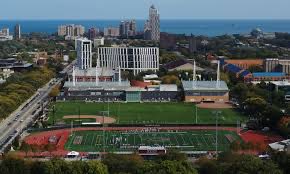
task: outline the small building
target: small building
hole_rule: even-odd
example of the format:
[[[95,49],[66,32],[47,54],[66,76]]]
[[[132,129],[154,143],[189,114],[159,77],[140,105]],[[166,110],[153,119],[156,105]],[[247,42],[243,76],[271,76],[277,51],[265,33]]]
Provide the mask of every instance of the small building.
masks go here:
[[[8,69],[12,70],[16,72],[20,72],[25,70],[29,70],[32,69],[33,65],[32,64],[25,61],[18,61],[17,59],[13,58],[9,58],[5,59],[0,59],[0,69]]]
[[[181,99],[181,92],[178,90],[177,85],[173,84],[163,84],[159,85],[149,85],[145,87],[140,86],[140,87],[134,86],[136,87],[131,87],[126,90],[126,101],[129,102],[167,102],[180,101]]]
[[[69,100],[90,101],[101,102],[112,101],[110,102],[117,101],[125,101],[126,99],[126,89],[130,87],[130,85],[129,81],[125,81],[119,82],[113,81],[93,82],[74,82],[76,83],[67,81],[64,85],[63,89],[60,94],[57,98],[59,100]]]
[[[252,66],[258,66],[263,67],[263,63],[264,63],[263,59],[226,59],[225,61],[226,63],[235,65],[241,68],[242,69],[247,69],[251,67]]]
[[[182,83],[184,91],[185,102],[213,102],[211,103],[220,102],[228,102],[229,100],[229,89],[227,85],[224,81],[218,81],[220,82],[214,81],[182,81]]]
[[[290,153],[290,139],[286,139],[286,140],[281,141],[269,144],[269,146],[272,150],[277,151],[283,151],[289,153]]]
[[[75,73],[75,76],[76,82],[95,82],[96,80],[96,72],[98,75],[99,81],[111,81],[118,80],[118,74],[119,72],[113,69],[109,68],[97,68],[97,71],[96,68],[89,68],[85,70],[82,70],[78,68],[76,68],[74,69]],[[69,73],[68,77],[68,81],[72,81],[73,79],[73,73]]]
[[[243,78],[249,74],[251,73],[248,70],[244,69],[239,66],[241,64],[236,63],[238,64],[227,63],[224,58],[221,58],[220,61],[221,65],[223,70],[227,72],[232,73],[236,75],[236,78]]]
[[[155,156],[162,155],[166,154],[167,151],[165,147],[161,146],[140,146],[138,149],[138,151],[139,155],[144,156]]]
[[[182,84],[184,92],[184,101],[187,102],[198,102],[196,103],[203,102],[212,102],[210,103],[220,102],[224,103],[229,101],[229,89],[227,85],[224,81],[220,81],[220,61],[217,62],[218,65],[217,68],[217,77],[216,81],[197,81],[196,78],[196,69],[195,67],[196,65],[194,61],[193,80],[191,81],[182,81]]]
[[[102,38],[95,38],[93,42],[94,48],[98,48],[99,46],[103,46],[105,44],[105,40],[104,37],[100,37]]]
[[[177,61],[172,61],[162,66],[167,70],[170,71],[192,71],[194,66],[193,63],[185,59],[181,59],[183,58],[176,60]],[[197,71],[202,71],[203,69],[199,67],[197,67]]]
[[[287,76],[285,73],[281,72],[255,72],[257,73],[252,73],[245,76],[244,79],[245,82],[257,82],[266,81],[264,82],[273,81],[278,81],[289,80],[290,78],[290,76]]]

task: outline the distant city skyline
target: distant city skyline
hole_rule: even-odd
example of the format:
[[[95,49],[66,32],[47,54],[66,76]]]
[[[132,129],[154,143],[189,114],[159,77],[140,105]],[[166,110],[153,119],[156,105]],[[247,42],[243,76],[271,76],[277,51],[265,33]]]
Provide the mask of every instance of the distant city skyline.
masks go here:
[[[117,19],[121,20],[128,19],[146,19],[148,16],[148,9],[153,3],[159,11],[161,19],[290,19],[290,12],[288,8],[290,7],[290,0],[281,0],[277,1],[273,0],[220,0],[216,1],[210,0],[133,0],[124,0],[120,1],[114,0],[85,0],[81,1],[73,0],[51,0],[47,1],[31,0],[22,1],[16,0],[10,0],[1,2],[0,20],[40,20],[73,19],[82,19],[86,20],[95,19],[102,19],[106,20],[111,19]]]

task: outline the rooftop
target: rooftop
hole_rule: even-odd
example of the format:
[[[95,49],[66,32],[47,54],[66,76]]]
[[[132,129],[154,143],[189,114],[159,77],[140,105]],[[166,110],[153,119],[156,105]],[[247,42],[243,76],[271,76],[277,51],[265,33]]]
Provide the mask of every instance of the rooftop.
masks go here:
[[[163,67],[166,69],[170,69],[168,70],[173,69],[174,69],[180,66],[187,64],[191,64],[193,67],[193,63],[192,62],[182,58],[175,61],[172,61],[168,63],[163,65]],[[202,71],[203,69],[199,67],[196,67],[197,71]]]
[[[217,85],[217,81],[195,81],[195,86],[197,87],[193,88],[193,81],[182,81],[183,87],[185,91],[193,90],[196,91],[205,91],[209,90],[220,91],[228,91],[229,89],[227,85],[224,81],[220,81],[219,84],[220,85]]]
[[[177,85],[173,84],[161,84],[160,87],[160,91],[178,91]]]
[[[83,70],[76,68],[75,69],[75,75],[78,76],[96,76],[96,68],[92,68],[84,70]],[[115,72],[113,69],[109,68],[98,68],[98,75],[101,76],[105,76],[107,77],[114,76]]]
[[[290,146],[290,139],[286,139],[288,140],[284,140],[282,141],[269,144],[270,147],[274,150],[280,151],[284,151],[285,149],[286,148]]]
[[[253,77],[280,77],[285,76],[285,73],[281,72],[257,72],[255,73],[256,72],[252,73],[253,75]]]
[[[129,81],[115,82],[117,81],[111,82],[113,81],[98,82],[98,85],[96,85],[96,82],[75,82],[75,86],[74,86],[72,81],[67,81],[66,83],[65,81],[64,87],[69,88],[69,90],[78,90],[83,89],[81,90],[92,89],[96,89],[100,90],[104,89],[109,90],[125,90],[130,87],[130,83]]]

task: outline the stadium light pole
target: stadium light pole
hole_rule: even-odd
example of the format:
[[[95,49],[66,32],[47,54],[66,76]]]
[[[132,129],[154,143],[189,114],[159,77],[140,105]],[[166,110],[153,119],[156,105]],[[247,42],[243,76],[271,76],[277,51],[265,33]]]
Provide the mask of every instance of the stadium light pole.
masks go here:
[[[78,105],[78,111],[79,121],[79,125],[81,125],[80,114],[80,105]]]
[[[118,118],[118,125],[120,121],[120,102],[118,102],[118,114],[117,112]]]
[[[217,131],[218,123],[218,117],[221,113],[221,111],[213,111],[212,113],[215,115],[216,119],[216,143],[215,141],[216,147],[215,146],[216,155],[216,159],[218,156],[218,129]]]
[[[73,128],[73,121],[71,121],[71,129],[70,133],[71,131],[70,136],[72,136]]]
[[[197,105],[195,105],[195,115],[196,121],[195,119],[196,123],[196,125],[198,121],[197,114]]]
[[[240,135],[239,129],[240,127],[240,120],[237,120],[237,134]]]
[[[53,126],[55,123],[55,105],[53,105]]]

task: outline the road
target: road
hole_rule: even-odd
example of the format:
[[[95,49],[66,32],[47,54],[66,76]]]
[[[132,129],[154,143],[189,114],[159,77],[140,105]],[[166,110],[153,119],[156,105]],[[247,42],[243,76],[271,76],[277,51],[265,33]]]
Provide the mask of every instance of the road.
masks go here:
[[[64,78],[60,78],[55,81],[56,80],[52,80],[49,82],[43,87],[39,89],[38,90],[32,97],[25,102],[15,111],[8,117],[0,123],[0,153],[3,153],[6,147],[10,144],[11,144],[15,137],[16,137],[22,133],[27,127],[29,127],[35,118],[34,118],[41,109],[42,102],[44,102],[48,101],[48,95],[52,88],[59,84],[60,84],[63,79]],[[62,70],[66,73],[70,71],[71,71],[72,65],[75,64],[75,61]]]

